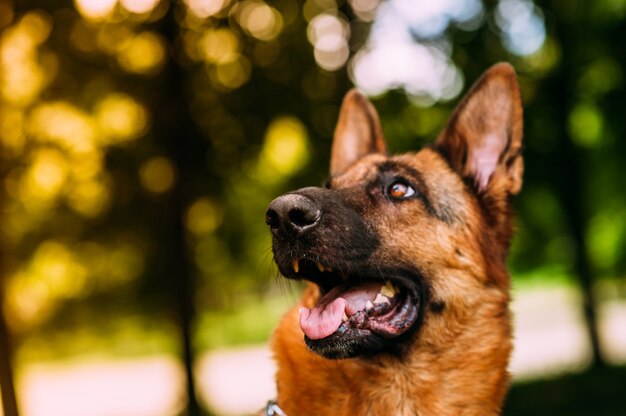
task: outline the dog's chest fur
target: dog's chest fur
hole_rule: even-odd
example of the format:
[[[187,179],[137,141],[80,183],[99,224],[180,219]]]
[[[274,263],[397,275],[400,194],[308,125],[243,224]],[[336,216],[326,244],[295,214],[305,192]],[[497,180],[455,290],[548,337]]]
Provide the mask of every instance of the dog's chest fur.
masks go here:
[[[499,405],[506,393],[509,375],[505,370],[512,344],[501,341],[510,339],[510,314],[502,314],[503,307],[509,300],[494,290],[492,299],[484,299],[469,316],[462,320],[466,325],[453,326],[445,313],[426,321],[422,329],[422,340],[436,336],[437,342],[419,341],[403,360],[382,356],[375,359],[327,360],[309,351],[301,340],[301,331],[298,325],[298,307],[293,308],[283,319],[272,340],[272,349],[279,366],[277,373],[278,402],[288,415],[313,416],[319,415],[372,416],[384,415],[399,416],[493,415],[499,413]],[[477,316],[497,321],[488,327],[480,328],[480,320],[472,320]],[[316,292],[310,287],[303,298],[304,302]],[[476,342],[476,336],[481,338],[482,342]],[[454,314],[460,311],[447,311]]]

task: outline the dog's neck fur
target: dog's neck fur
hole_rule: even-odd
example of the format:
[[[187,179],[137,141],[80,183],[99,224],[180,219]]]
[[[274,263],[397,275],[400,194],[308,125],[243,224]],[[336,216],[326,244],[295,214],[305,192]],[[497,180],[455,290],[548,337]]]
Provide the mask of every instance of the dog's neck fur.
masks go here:
[[[489,415],[498,415],[508,384],[507,366],[511,348],[510,337],[511,325],[507,307],[508,297],[495,288],[490,300],[476,305],[471,316],[456,316],[452,327],[446,314],[455,314],[456,310],[443,310],[438,317],[434,311],[424,311],[431,314],[421,329],[414,350],[402,357],[384,355],[367,359],[327,360],[307,350],[298,323],[298,308],[293,308],[283,319],[274,337],[272,347],[278,365],[277,376],[279,380],[277,401],[288,415],[392,415],[396,416]],[[303,298],[304,305],[314,302],[317,292],[311,284]],[[485,320],[498,321],[499,325],[483,325]],[[377,380],[375,385],[368,383],[368,378]],[[431,340],[430,333],[436,333],[436,340]],[[446,334],[445,340],[440,336]]]

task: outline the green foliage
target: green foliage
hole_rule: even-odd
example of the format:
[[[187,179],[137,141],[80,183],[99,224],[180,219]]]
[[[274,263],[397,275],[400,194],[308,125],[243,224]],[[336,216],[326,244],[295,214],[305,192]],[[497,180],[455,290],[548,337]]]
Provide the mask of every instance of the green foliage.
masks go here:
[[[514,384],[507,398],[503,414],[507,416],[525,415],[550,416],[566,415],[571,416],[585,416],[589,415],[608,416],[615,416],[622,415],[626,406],[626,400],[623,394],[623,382],[626,377],[626,367],[602,368],[579,374],[561,376],[554,380],[543,380]]]

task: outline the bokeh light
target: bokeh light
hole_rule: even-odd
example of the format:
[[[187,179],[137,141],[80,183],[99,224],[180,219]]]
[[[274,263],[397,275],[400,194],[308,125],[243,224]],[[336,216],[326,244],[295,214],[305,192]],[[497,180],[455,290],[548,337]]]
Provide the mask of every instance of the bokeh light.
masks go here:
[[[308,161],[309,155],[309,149],[308,136],[306,130],[300,121],[292,117],[285,116],[274,120],[270,125],[266,133],[263,147],[260,154],[257,170],[257,177],[264,182],[269,183],[286,179],[288,176],[292,175],[304,167]]]
[[[22,189],[20,193],[22,200],[34,203],[38,201],[47,202],[57,197],[67,181],[68,171],[68,164],[65,156],[57,150],[44,148],[35,152],[32,156],[32,161],[28,170],[23,180],[21,181]]]
[[[236,34],[231,30],[227,28],[220,28],[206,30],[199,42],[199,48],[204,59],[208,62],[215,64],[226,64],[234,61],[238,59],[241,51],[241,44]]]
[[[226,89],[235,89],[240,87],[246,83],[250,79],[252,72],[252,66],[249,60],[245,57],[240,55],[237,60],[221,64],[209,69],[210,76],[215,82],[217,86],[223,87]]]
[[[99,20],[104,19],[110,16],[114,11],[117,4],[117,0],[75,0],[76,8],[84,17],[88,19]]]
[[[3,75],[0,79],[0,92],[4,101],[15,105],[24,106],[34,100],[46,85],[55,75],[55,63],[53,54],[46,55],[48,66],[44,69],[41,63],[39,47],[47,38],[51,29],[50,17],[40,12],[30,12],[23,16],[17,24],[3,32],[0,38],[0,70]]]
[[[186,5],[189,9],[196,17],[201,18],[206,18],[213,15],[217,14],[227,6],[230,4],[231,0],[184,0]]]
[[[349,0],[350,7],[359,19],[366,22],[371,22],[375,18],[377,9],[379,7],[381,0]]]
[[[314,56],[317,63],[321,68],[330,71],[335,71],[343,67],[347,61],[349,54],[348,40],[350,36],[350,31],[348,23],[342,17],[331,14],[323,13],[314,17],[309,23],[307,31],[308,39],[314,47]]]
[[[129,95],[118,93],[108,95],[99,102],[95,110],[95,119],[101,133],[100,138],[105,145],[116,144],[135,139],[145,132],[148,126],[148,114],[145,108]]]
[[[245,0],[237,3],[234,13],[242,29],[252,36],[260,40],[266,41],[271,40],[280,34],[283,27],[282,16],[277,10],[268,5],[264,2],[259,0]]]
[[[156,7],[160,0],[120,0],[120,4],[127,10],[133,13],[140,14],[145,14],[150,12]]]
[[[96,130],[93,121],[87,113],[76,107],[66,102],[60,101],[43,103],[35,107],[29,116],[28,133],[41,142],[54,144],[60,146],[66,150],[77,153],[86,153],[94,151],[96,136]]]
[[[545,25],[541,13],[531,0],[500,0],[496,9],[495,19],[497,24],[503,32],[503,37],[504,45],[513,53],[521,56],[533,54],[542,46],[546,38],[545,29]]]
[[[120,46],[118,51],[117,58],[121,68],[131,73],[144,74],[153,74],[157,73],[164,63],[166,54],[164,43],[160,36],[152,32],[143,32],[129,39]]]
[[[174,168],[170,160],[164,157],[159,156],[150,159],[143,163],[140,168],[139,173],[140,182],[145,189],[156,194],[161,194],[171,190],[175,181],[175,173]]]
[[[193,203],[189,208],[186,215],[186,225],[188,229],[193,235],[200,236],[213,232],[223,221],[223,214],[218,202],[206,198],[200,198]]]
[[[570,135],[577,145],[584,147],[595,147],[601,144],[604,120],[602,115],[597,106],[591,103],[580,103],[572,109],[569,115],[568,122],[568,130]]]

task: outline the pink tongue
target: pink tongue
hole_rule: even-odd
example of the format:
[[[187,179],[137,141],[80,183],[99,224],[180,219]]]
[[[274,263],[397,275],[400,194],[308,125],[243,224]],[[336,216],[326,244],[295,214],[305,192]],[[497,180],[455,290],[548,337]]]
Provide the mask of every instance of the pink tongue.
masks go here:
[[[344,313],[350,317],[357,312],[364,309],[368,300],[373,301],[382,284],[371,283],[351,288],[343,292],[344,288],[336,287],[319,300],[318,304],[312,309],[302,308],[300,314],[300,326],[303,332],[311,339],[319,339],[324,338],[334,333],[341,325]]]
[[[320,339],[328,336],[335,332],[342,322],[343,314],[345,310],[346,302],[343,298],[337,298],[330,303],[325,305],[319,305],[312,309],[302,308],[300,315],[300,326],[304,333],[311,339]]]

